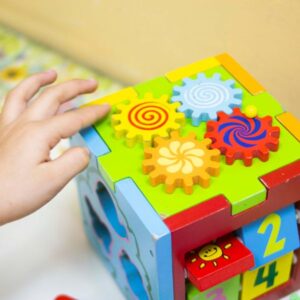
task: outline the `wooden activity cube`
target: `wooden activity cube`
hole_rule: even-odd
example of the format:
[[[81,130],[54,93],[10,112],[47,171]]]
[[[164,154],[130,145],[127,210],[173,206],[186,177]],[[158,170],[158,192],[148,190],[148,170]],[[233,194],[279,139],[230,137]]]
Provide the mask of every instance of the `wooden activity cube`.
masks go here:
[[[292,114],[285,112],[278,102],[248,73],[228,54],[221,54],[172,71],[165,75],[94,101],[86,105],[110,103],[113,111],[105,119],[84,130],[73,138],[73,144],[88,147],[91,153],[91,160],[88,168],[78,176],[78,186],[86,234],[126,297],[130,299],[152,300],[249,299],[277,299],[300,288],[300,263],[298,218],[297,214],[300,201],[300,123]]]

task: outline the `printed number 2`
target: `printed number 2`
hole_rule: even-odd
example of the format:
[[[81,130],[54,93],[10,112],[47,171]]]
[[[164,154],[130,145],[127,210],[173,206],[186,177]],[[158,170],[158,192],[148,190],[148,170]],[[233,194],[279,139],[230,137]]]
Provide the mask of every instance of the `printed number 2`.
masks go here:
[[[207,292],[206,298],[212,300],[224,300],[228,299],[223,295],[223,290],[222,288],[218,288],[218,289],[212,291],[208,293]]]
[[[269,256],[283,249],[285,245],[286,239],[284,238],[278,241],[277,240],[279,233],[281,225],[281,220],[280,216],[274,213],[266,217],[263,221],[258,230],[259,235],[260,234],[265,234],[266,231],[269,226],[272,226],[272,228],[270,236],[264,253],[264,257]]]
[[[273,286],[275,281],[275,279],[278,274],[278,273],[276,270],[276,261],[273,262],[273,263],[269,265],[268,274],[265,276],[264,277],[265,266],[259,269],[258,272],[254,285],[256,286],[261,284],[265,282],[267,283],[267,288],[269,288]]]

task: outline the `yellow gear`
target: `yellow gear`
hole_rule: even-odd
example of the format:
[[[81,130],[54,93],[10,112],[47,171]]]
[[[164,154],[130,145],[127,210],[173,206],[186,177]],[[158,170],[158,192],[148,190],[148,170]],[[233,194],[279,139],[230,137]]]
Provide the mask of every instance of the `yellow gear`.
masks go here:
[[[175,110],[181,105],[177,103],[172,104],[168,102],[169,97],[165,95],[159,98],[154,98],[149,92],[141,99],[136,98],[130,99],[129,104],[119,104],[116,108],[117,112],[112,115],[112,125],[117,138],[121,138],[125,136],[127,146],[132,147],[139,141],[143,142],[145,146],[152,146],[153,138],[157,136],[164,137],[168,137],[170,132],[174,130],[179,130],[185,119],[184,113],[179,113]]]
[[[196,134],[191,131],[187,137],[180,137],[178,132],[172,132],[170,139],[165,139],[158,137],[154,139],[154,148],[145,148],[145,159],[143,162],[143,172],[150,175],[150,183],[155,186],[161,183],[165,183],[167,193],[172,193],[176,187],[182,187],[187,194],[191,194],[193,191],[193,185],[198,184],[204,187],[208,187],[210,183],[210,175],[215,176],[219,175],[220,165],[220,151],[217,149],[209,149],[209,145],[213,142],[209,139],[205,139],[200,141],[196,139]]]

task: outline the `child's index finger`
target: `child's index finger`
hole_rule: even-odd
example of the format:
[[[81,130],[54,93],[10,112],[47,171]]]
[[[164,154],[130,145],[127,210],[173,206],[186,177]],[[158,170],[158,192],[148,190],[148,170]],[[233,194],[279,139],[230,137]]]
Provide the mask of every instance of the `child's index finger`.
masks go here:
[[[57,136],[58,133],[61,138],[65,138],[69,137],[73,135],[82,129],[89,126],[93,124],[97,121],[105,116],[110,110],[110,105],[105,103],[106,104],[85,107],[79,108],[54,117],[50,119],[47,123],[48,132],[52,135],[53,134]]]

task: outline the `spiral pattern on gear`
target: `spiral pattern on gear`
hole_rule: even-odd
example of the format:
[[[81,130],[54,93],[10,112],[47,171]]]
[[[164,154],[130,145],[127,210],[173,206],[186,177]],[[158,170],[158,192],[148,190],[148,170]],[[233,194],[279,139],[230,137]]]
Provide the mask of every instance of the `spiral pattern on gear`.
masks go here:
[[[230,93],[227,87],[221,84],[214,82],[203,82],[193,86],[189,89],[185,90],[184,94],[185,102],[191,106],[198,109],[202,107],[202,109],[215,107],[230,99]]]
[[[143,103],[136,105],[132,107],[128,114],[128,119],[131,125],[142,130],[154,130],[160,128],[165,125],[168,120],[169,116],[168,111],[162,106],[155,102],[143,102]]]
[[[220,125],[218,129],[218,133],[222,136],[222,140],[228,145],[233,146],[241,146],[246,148],[250,148],[256,146],[258,141],[264,139],[267,135],[267,130],[262,127],[261,120],[256,118],[251,119],[241,116],[232,116],[225,122]]]

